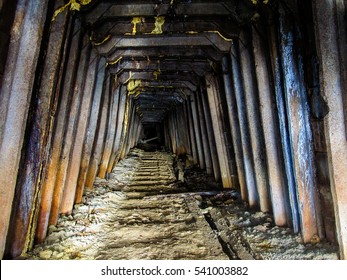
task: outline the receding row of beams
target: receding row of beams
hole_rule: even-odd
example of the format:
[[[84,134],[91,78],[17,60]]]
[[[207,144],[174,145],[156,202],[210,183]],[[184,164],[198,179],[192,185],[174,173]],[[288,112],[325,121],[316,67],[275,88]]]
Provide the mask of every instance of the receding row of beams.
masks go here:
[[[301,233],[304,242],[309,242],[317,237],[324,238],[326,230],[318,192],[314,151],[314,136],[312,132],[308,95],[303,72],[305,65],[300,48],[303,44],[298,29],[299,24],[285,4],[280,3],[271,25],[254,22],[243,27],[237,40],[233,44],[225,42],[214,51],[225,54],[220,62],[212,67],[208,61],[163,60],[159,62],[124,59],[112,65],[108,57],[100,56],[99,50],[110,55],[113,40],[94,48],[77,15],[67,10],[51,21],[54,11],[65,4],[63,0],[44,4],[37,0],[19,0],[15,18],[16,27],[12,31],[6,71],[2,83],[0,109],[0,202],[3,210],[0,220],[0,253],[15,257],[32,247],[33,243],[44,241],[49,224],[56,224],[59,213],[71,213],[74,203],[80,203],[85,188],[92,188],[95,177],[106,177],[118,161],[123,158],[142,136],[141,114],[143,123],[156,123],[160,121],[164,131],[165,145],[178,155],[186,155],[194,162],[222,183],[223,187],[240,189],[242,198],[251,208],[273,213],[276,226],[292,225],[296,233]],[[312,4],[320,69],[321,93],[329,109],[323,120],[328,159],[330,183],[335,217],[336,233],[340,248],[341,258],[347,258],[347,194],[346,190],[347,152],[344,99],[346,70],[343,65],[346,60],[346,52],[341,52],[346,42],[343,14],[345,7],[341,1],[334,0],[330,3],[322,2]],[[181,84],[172,90],[135,87],[139,92],[128,91],[127,83],[131,80],[132,72],[156,72],[163,77],[171,72],[181,78],[187,70],[193,74],[192,88],[181,86],[185,79],[174,81]],[[126,42],[142,49],[148,41],[159,47],[170,47],[163,36],[155,37],[139,36],[139,43]],[[213,39],[206,47],[216,46],[219,34],[201,35],[200,40]],[[96,20],[100,19],[98,12],[110,4],[101,2],[95,6]],[[182,45],[189,46],[189,36],[174,36],[182,39]],[[193,39],[193,48],[201,49],[202,45]],[[124,70],[129,80],[119,81]],[[166,106],[163,112],[159,106],[161,99]],[[217,6],[226,4],[218,1]],[[134,40],[126,37],[120,40]]]
[[[302,70],[304,66],[298,46],[296,29],[290,13],[280,6],[278,24],[267,28],[261,24],[254,24],[242,30],[238,41],[232,45],[230,55],[224,56],[221,62],[222,70],[221,76],[210,73],[205,73],[203,82],[195,93],[190,95],[166,120],[166,145],[170,145],[173,152],[179,154],[188,152],[194,162],[221,181],[224,188],[240,188],[242,199],[247,202],[251,208],[259,208],[265,212],[272,212],[276,224],[280,226],[289,225],[293,226],[295,232],[300,232],[304,242],[310,242],[316,238],[325,238],[329,230],[322,207],[322,202],[319,193],[314,144],[315,139],[312,133],[308,94]],[[333,71],[325,64],[321,70],[321,78],[326,82],[324,95],[331,104],[339,108],[339,112],[334,108],[335,117],[331,117],[324,121],[335,120],[333,127],[338,124],[339,145],[330,126],[327,130],[325,141],[329,143],[328,154],[336,223],[336,231],[342,258],[346,253],[346,231],[345,222],[347,213],[344,208],[346,201],[346,176],[333,170],[346,170],[346,139],[343,92],[344,87],[343,80],[335,80],[334,75],[343,75],[343,68],[338,67],[343,60],[336,47],[333,55],[328,56],[337,68]],[[316,34],[319,38],[316,43],[328,52],[328,43],[322,41],[328,39],[325,35],[321,39],[321,33],[325,30],[320,18],[317,18]],[[337,33],[341,26],[337,26],[331,21],[336,15],[332,8],[329,28],[332,33]],[[328,41],[336,46],[340,41],[329,37]],[[334,88],[329,88],[328,82],[332,78]],[[329,8],[322,4],[317,4],[318,9]],[[182,115],[185,119],[184,126],[176,126],[181,123]],[[333,157],[339,159],[339,163],[332,161]],[[338,153],[332,155],[332,149]],[[267,39],[271,42],[269,46]]]

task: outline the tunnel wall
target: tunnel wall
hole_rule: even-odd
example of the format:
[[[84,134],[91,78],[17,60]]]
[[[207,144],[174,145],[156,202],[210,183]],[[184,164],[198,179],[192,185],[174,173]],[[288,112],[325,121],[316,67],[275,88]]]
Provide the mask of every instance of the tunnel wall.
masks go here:
[[[259,8],[259,18],[243,26],[238,38],[216,67],[202,76],[196,91],[189,94],[163,120],[166,147],[179,156],[184,156],[213,176],[226,188],[239,189],[243,200],[252,209],[273,213],[276,225],[293,227],[296,233],[300,233],[304,242],[315,242],[320,239],[337,240],[342,258],[347,258],[347,199],[346,62],[346,1],[283,1],[269,8],[265,5]],[[130,149],[136,145],[141,135],[142,123],[135,106],[135,95],[109,71],[105,58],[99,55],[90,42],[89,36],[77,11],[66,9],[55,13],[65,2],[43,3],[37,0],[18,0],[16,8],[8,8],[15,19],[10,34],[0,25],[1,36],[10,36],[10,40],[2,41],[0,63],[3,67],[0,100],[0,202],[3,210],[0,220],[0,243],[1,257],[14,258],[23,254],[35,244],[44,242],[49,225],[56,225],[59,214],[70,214],[75,203],[80,203],[85,189],[91,189],[96,176],[106,178],[118,161],[125,158]],[[8,1],[4,1],[0,11],[3,12]],[[307,8],[307,14],[302,12],[302,5]]]

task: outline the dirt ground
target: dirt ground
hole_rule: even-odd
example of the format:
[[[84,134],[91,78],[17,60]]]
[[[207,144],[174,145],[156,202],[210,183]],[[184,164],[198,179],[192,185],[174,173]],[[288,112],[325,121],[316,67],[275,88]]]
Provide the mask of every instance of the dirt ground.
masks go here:
[[[299,235],[295,235],[290,228],[281,228],[274,225],[271,215],[258,212],[250,212],[241,201],[237,192],[221,190],[219,185],[203,172],[194,167],[186,166],[183,183],[182,168],[173,155],[161,151],[150,152],[139,149],[133,149],[127,158],[121,161],[113,171],[108,180],[97,178],[93,190],[85,193],[82,204],[76,205],[71,215],[61,215],[56,226],[50,226],[48,235],[44,244],[38,245],[30,252],[21,258],[28,259],[91,259],[116,260],[125,259],[179,260],[195,259],[216,260],[241,259],[338,259],[337,247],[325,242],[312,242],[312,244],[303,244]]]

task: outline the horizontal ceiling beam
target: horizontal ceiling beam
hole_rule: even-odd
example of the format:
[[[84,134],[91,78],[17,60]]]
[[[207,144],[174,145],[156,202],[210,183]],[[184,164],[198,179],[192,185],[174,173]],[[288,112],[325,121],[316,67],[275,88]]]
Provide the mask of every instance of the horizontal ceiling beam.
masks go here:
[[[170,36],[168,35],[164,36],[162,35],[130,36],[132,35],[120,37],[116,36],[112,36],[104,43],[100,45],[96,46],[99,53],[103,55],[107,55],[114,51],[118,48],[142,48],[144,49],[150,47],[173,47],[171,46],[180,47],[207,47],[212,46],[218,50],[223,53],[229,53],[232,43],[232,41],[224,40],[219,34],[212,32],[207,33],[189,34],[179,34]]]
[[[130,72],[132,71],[122,71],[117,77],[117,81],[122,84],[123,84],[127,83],[130,79],[135,80],[144,80],[167,81],[175,81],[188,82],[196,87],[199,83],[199,77],[195,74],[190,71],[188,72],[170,72],[161,70],[160,72],[152,71]]]
[[[194,73],[199,76],[204,76],[204,74],[212,69],[210,63],[206,61],[178,61],[174,60],[154,61],[156,62],[150,61],[136,61],[122,60],[116,64],[108,66],[111,74],[117,75],[124,71],[140,72],[143,71],[156,71],[158,74],[162,71],[175,71],[182,72],[186,71],[188,72],[190,71]]]
[[[202,2],[198,1],[189,3],[178,3],[174,5],[166,4],[159,4],[158,2],[148,1],[129,3],[129,1],[122,3],[118,1],[116,2],[101,1],[89,11],[84,12],[85,21],[89,24],[94,25],[98,22],[106,20],[115,17],[144,17],[167,16],[176,17],[199,16],[235,16],[234,6],[229,4],[230,1],[216,1],[210,2]]]

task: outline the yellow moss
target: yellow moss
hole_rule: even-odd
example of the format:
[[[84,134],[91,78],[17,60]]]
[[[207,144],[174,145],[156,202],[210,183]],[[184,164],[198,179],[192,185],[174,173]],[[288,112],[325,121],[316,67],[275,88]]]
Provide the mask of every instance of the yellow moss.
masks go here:
[[[142,86],[142,81],[140,80],[129,80],[127,87],[128,93],[130,95],[137,94],[136,88],[137,90],[137,88]]]
[[[107,65],[113,65],[118,63],[123,57],[122,56],[113,61],[107,62]]]
[[[215,30],[209,30],[204,32],[210,33],[214,33],[218,35],[224,40],[230,42],[233,40],[229,38],[227,38],[220,33],[219,31]],[[200,33],[196,31],[195,31],[187,31],[186,34],[188,34],[195,35]],[[203,33],[202,31],[201,33]]]
[[[217,34],[224,40],[230,42],[232,41],[232,39],[224,37],[219,31],[206,31],[209,33],[213,33]]]
[[[153,77],[154,75],[155,80],[158,80],[158,76],[159,76],[161,72],[159,68],[158,70],[157,70],[153,72]]]
[[[251,1],[254,5],[258,4],[258,0],[251,0]],[[269,0],[263,0],[263,4],[268,4],[269,2]]]
[[[130,33],[125,33],[125,35],[136,35],[137,31],[137,24],[141,23],[144,19],[145,18],[139,17],[133,17],[132,22],[131,22],[133,26],[132,32]]]
[[[94,0],[70,0],[68,3],[61,7],[56,10],[53,15],[52,20],[53,21],[55,21],[56,17],[61,13],[63,13],[69,6],[71,11],[72,10],[80,11],[81,6],[87,5],[91,3]]]
[[[155,27],[150,34],[161,34],[163,33],[162,28],[162,27],[165,22],[165,17],[163,16],[157,16],[159,17],[155,17]]]
[[[110,34],[106,36],[101,42],[97,42],[93,43],[93,45],[98,46],[103,44],[111,38],[111,35]]]

